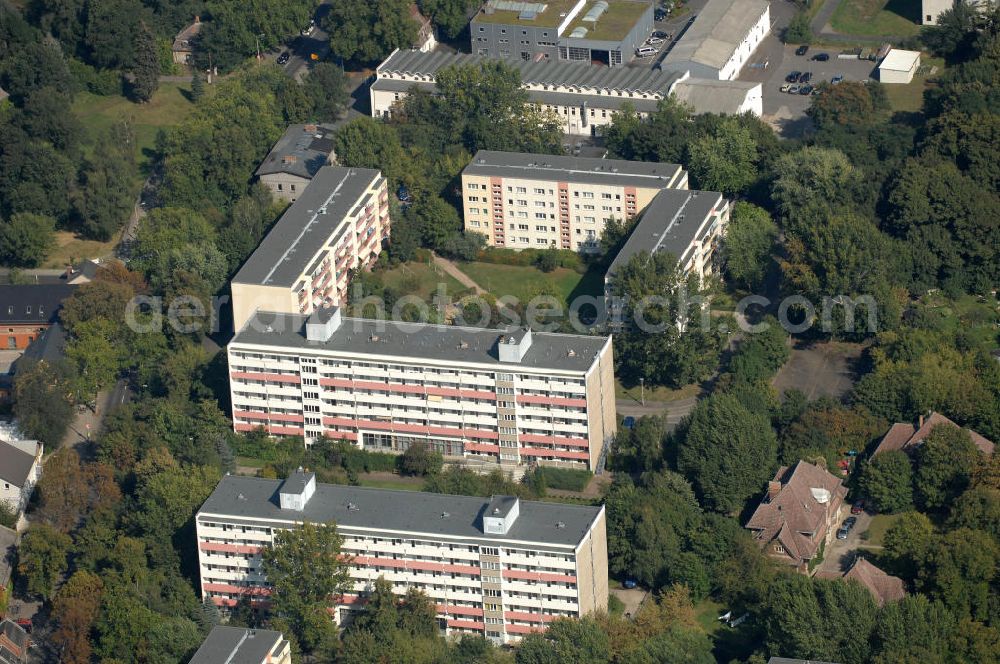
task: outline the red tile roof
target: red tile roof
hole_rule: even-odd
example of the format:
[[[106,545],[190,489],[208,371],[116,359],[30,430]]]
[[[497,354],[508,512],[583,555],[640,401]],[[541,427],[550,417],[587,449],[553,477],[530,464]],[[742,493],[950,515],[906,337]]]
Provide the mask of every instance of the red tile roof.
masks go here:
[[[930,434],[934,427],[943,424],[958,427],[956,423],[943,415],[933,411],[922,423],[919,428],[911,424],[895,422],[880,442],[873,454],[873,456],[883,452],[894,450],[901,450],[908,451],[917,446]],[[977,448],[987,455],[992,455],[995,448],[994,443],[972,430],[966,429]]]
[[[858,557],[847,573],[843,575],[844,580],[854,580],[865,586],[871,593],[880,607],[886,603],[901,600],[906,594],[903,580],[897,577],[889,575],[862,557]]]

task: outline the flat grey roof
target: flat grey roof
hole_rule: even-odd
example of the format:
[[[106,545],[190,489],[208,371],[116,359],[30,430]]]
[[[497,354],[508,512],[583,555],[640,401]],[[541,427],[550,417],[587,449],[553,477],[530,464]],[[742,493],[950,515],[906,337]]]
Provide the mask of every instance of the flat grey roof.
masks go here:
[[[769,5],[766,0],[708,0],[695,19],[663,60],[663,66],[691,61],[717,68],[723,67],[731,57],[738,46],[754,26]]]
[[[501,363],[498,358],[497,342],[508,333],[503,330],[378,320],[344,317],[340,325],[326,342],[308,341],[303,328],[308,316],[258,311],[250,318],[230,343],[275,346],[290,349],[324,350],[364,355],[377,355],[410,358],[419,363],[431,359],[439,361],[497,365],[498,369],[516,366],[551,369],[584,373],[590,368],[610,337],[533,332],[531,344],[520,363]]]
[[[707,79],[689,79],[679,82],[674,86],[673,93],[677,99],[691,106],[696,113],[738,114],[747,96],[748,92],[761,85],[759,82],[739,81],[719,81]]]
[[[681,166],[674,164],[554,155],[480,150],[462,173],[469,175],[503,177],[518,177],[528,179],[557,179],[575,182],[602,184],[633,185],[643,187],[668,187],[682,172]]]
[[[661,71],[643,67],[622,67],[582,66],[578,63],[562,61],[543,60],[536,62],[517,59],[503,59],[503,62],[519,71],[523,83],[531,85],[557,85],[625,91],[640,93],[659,93],[665,95],[671,86],[679,77],[678,73],[671,71]],[[475,55],[434,51],[426,53],[408,50],[395,52],[377,68],[379,72],[392,72],[400,74],[435,76],[439,70],[445,67],[494,62],[498,59]]]
[[[270,630],[223,626],[215,626],[191,659],[189,664],[265,664],[268,660],[268,656],[284,638],[282,633]]]
[[[513,540],[574,547],[582,540],[602,508],[596,507],[521,500],[518,517],[506,535],[483,533],[481,517],[491,500],[484,498],[317,483],[315,492],[302,511],[282,510],[279,505],[278,490],[283,480],[235,476],[225,476],[198,512],[253,520],[308,521],[316,523],[336,522],[337,527],[375,529],[388,531],[421,533],[471,540]]]
[[[333,140],[334,126],[322,124],[316,125],[295,124],[290,126],[276,143],[255,172],[256,176],[280,173],[286,173],[308,179],[312,178],[326,164],[330,154],[334,151]],[[286,157],[292,157],[290,163],[286,163]]]
[[[701,224],[714,209],[720,206],[723,194],[716,192],[665,189],[659,193],[647,207],[624,245],[608,268],[607,274],[611,275],[637,253],[644,251],[651,254],[658,251],[669,252],[680,261],[691,242],[696,238]]]
[[[374,169],[326,166],[321,168],[296,201],[282,215],[232,280],[237,283],[291,287],[327,241],[340,223],[350,212],[371,183],[381,175]],[[320,209],[325,208],[325,215]]]

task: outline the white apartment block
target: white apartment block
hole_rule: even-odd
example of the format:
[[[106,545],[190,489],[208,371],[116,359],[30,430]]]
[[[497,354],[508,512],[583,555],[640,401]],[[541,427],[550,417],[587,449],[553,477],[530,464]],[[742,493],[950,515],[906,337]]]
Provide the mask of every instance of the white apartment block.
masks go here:
[[[564,133],[574,135],[597,135],[601,128],[611,124],[614,114],[628,104],[643,118],[655,113],[661,101],[674,93],[692,107],[695,113],[713,113],[736,114],[748,111],[761,115],[761,83],[721,82],[716,79],[712,88],[700,88],[695,95],[689,88],[700,81],[687,71],[633,67],[582,67],[572,62],[544,60],[540,61],[504,60],[505,64],[518,70],[530,102],[559,119]],[[369,86],[372,117],[389,117],[394,104],[401,100],[415,87],[434,93],[436,72],[443,68],[492,62],[485,56],[442,52],[396,51],[376,69],[376,80]]]
[[[345,540],[343,552],[352,556],[351,584],[337,600],[333,618],[340,624],[350,623],[353,611],[363,610],[367,594],[380,576],[392,583],[394,592],[403,595],[409,587],[424,591],[435,605],[440,628],[447,634],[479,634],[499,643],[513,642],[532,631],[542,630],[557,617],[578,617],[607,608],[608,588],[605,508],[529,501],[507,496],[484,498],[318,484],[313,473],[298,471],[284,481],[226,475],[198,512],[196,519],[201,594],[221,607],[231,607],[244,597],[266,605],[270,591],[261,567],[261,551],[271,545],[276,531],[298,527],[303,522],[334,523]]]
[[[922,0],[921,21],[923,25],[936,25],[941,13],[945,11],[953,8],[955,0]],[[988,11],[997,5],[997,0],[964,0],[965,3],[983,12]]]
[[[687,189],[688,175],[679,165],[606,159],[503,152],[480,150],[462,174],[463,212],[466,231],[485,234],[490,246],[518,249],[533,248],[556,248],[583,251],[596,251],[607,219],[628,220],[641,213],[659,192],[666,188]]]
[[[411,323],[342,317],[339,308],[318,309],[311,316],[257,312],[228,345],[232,414],[235,431],[248,431],[263,427],[269,434],[303,436],[308,445],[321,436],[348,440],[368,450],[401,453],[417,441],[443,454],[447,460],[514,471],[531,462],[594,470],[616,428],[612,338]]]
[[[759,45],[770,32],[770,8],[767,0],[708,0],[695,19],[674,45],[662,62],[662,69],[688,72],[692,78],[722,81],[734,81]]]
[[[666,190],[659,193],[643,214],[624,245],[610,265],[605,276],[605,297],[610,295],[610,284],[617,270],[638,253],[645,252],[651,255],[660,252],[668,252],[676,258],[681,272],[686,275],[696,275],[701,281],[718,271],[721,244],[730,216],[730,202],[717,192],[678,190]],[[607,301],[612,313],[617,313],[612,303]]]
[[[318,308],[340,304],[345,300],[350,271],[372,265],[390,233],[390,225],[387,183],[381,172],[372,169],[325,166],[318,171],[306,188],[280,218],[232,280],[231,284],[234,330],[240,330],[256,310],[308,314]]]

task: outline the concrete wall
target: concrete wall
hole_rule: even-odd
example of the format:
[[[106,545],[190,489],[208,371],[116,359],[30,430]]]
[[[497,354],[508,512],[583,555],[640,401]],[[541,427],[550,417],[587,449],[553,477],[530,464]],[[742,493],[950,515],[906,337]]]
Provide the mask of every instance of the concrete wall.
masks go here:
[[[596,612],[606,612],[609,592],[606,529],[606,512],[602,510],[587,536],[577,549],[577,587],[579,595],[579,614],[582,616]]]
[[[267,187],[275,198],[294,203],[300,193],[304,190],[311,180],[300,176],[287,173],[274,173],[270,174],[262,175],[258,178],[259,182]]]

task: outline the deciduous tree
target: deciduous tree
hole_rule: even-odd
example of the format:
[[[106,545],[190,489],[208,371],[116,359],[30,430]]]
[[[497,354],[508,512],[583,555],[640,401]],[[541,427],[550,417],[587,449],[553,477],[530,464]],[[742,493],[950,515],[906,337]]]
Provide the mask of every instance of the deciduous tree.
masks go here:
[[[941,509],[950,506],[954,501],[969,485],[972,472],[979,459],[979,452],[973,443],[967,431],[948,424],[942,424],[934,427],[929,435],[917,449],[917,468],[915,480],[916,494],[920,505],[928,509]]]
[[[69,664],[88,664],[91,660],[92,647],[90,640],[90,631],[97,616],[104,584],[98,576],[85,570],[75,572],[60,589],[53,600],[52,611],[52,620],[57,624],[52,636],[52,642],[60,651],[60,660]]]
[[[11,267],[36,267],[46,258],[54,243],[54,220],[47,216],[28,213],[19,213],[14,215],[6,222],[0,221],[0,261]]]
[[[45,524],[34,524],[21,539],[18,549],[17,573],[27,593],[47,600],[51,598],[56,586],[67,569],[68,565],[67,559],[73,542],[70,537]]]
[[[863,493],[869,497],[877,510],[886,513],[894,513],[908,509],[912,506],[913,498],[911,461],[907,454],[899,450],[892,450],[873,457],[864,464],[860,480],[860,486]]]
[[[766,210],[746,202],[738,202],[733,205],[724,243],[724,256],[726,273],[741,287],[751,289],[759,287],[771,262],[771,254],[778,236],[778,228]]]

